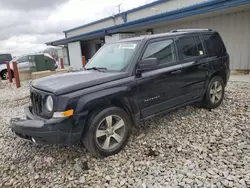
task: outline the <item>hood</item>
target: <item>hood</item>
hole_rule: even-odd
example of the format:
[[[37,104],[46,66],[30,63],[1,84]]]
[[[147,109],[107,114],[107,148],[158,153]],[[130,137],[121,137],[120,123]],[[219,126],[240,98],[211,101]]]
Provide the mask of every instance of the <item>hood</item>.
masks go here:
[[[33,81],[32,84],[33,87],[42,90],[54,93],[55,95],[59,95],[75,91],[89,87],[101,84],[115,80],[127,77],[129,73],[125,72],[118,72],[112,73],[93,71],[83,71],[81,72],[77,72],[69,73],[54,75],[38,79]]]

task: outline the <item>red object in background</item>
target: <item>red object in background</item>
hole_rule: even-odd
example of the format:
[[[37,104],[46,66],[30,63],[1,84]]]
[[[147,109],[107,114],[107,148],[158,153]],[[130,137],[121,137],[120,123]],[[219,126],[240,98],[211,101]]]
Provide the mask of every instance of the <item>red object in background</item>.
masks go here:
[[[6,63],[8,74],[9,82],[12,83],[13,82],[12,77],[12,73],[10,68],[10,64],[7,60]]]
[[[15,81],[16,83],[16,87],[19,88],[21,87],[20,82],[19,75],[18,71],[17,64],[14,60],[12,63],[13,63],[14,75]]]
[[[86,64],[86,60],[85,56],[82,56],[82,64],[84,68]]]
[[[64,65],[63,58],[60,58],[61,69],[64,69]]]

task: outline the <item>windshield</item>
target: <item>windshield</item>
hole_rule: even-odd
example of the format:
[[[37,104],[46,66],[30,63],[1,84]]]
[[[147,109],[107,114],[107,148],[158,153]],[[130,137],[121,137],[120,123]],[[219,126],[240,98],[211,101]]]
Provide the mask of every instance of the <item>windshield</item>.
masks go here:
[[[123,42],[107,44],[102,47],[93,58],[89,61],[85,67],[86,69],[97,68],[101,68],[112,71],[125,71],[131,60],[132,56],[134,53],[138,42],[136,41],[132,41],[134,42]]]

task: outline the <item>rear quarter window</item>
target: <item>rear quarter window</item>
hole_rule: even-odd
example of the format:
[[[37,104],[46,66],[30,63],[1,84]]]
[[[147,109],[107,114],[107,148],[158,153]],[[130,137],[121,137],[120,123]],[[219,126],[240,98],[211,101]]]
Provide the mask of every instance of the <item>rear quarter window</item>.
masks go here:
[[[226,50],[223,42],[222,41],[221,37],[216,33],[212,34],[207,34],[203,36],[205,48],[206,48],[206,51],[208,55],[212,55],[217,54],[226,53]]]

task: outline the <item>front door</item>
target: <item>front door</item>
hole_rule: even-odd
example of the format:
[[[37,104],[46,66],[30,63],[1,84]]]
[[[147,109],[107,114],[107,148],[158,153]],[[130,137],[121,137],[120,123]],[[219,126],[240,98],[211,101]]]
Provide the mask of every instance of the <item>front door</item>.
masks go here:
[[[142,73],[141,77],[137,81],[138,85],[137,98],[137,102],[139,105],[141,112],[141,119],[161,112],[167,109],[170,109],[180,104],[179,98],[183,95],[180,93],[181,85],[181,76],[182,66],[177,63],[178,62],[176,52],[176,48],[175,43],[173,39],[161,39],[159,40],[155,40],[149,41],[145,50],[142,55],[141,60],[153,57],[158,59],[158,68],[154,70],[150,70]]]

